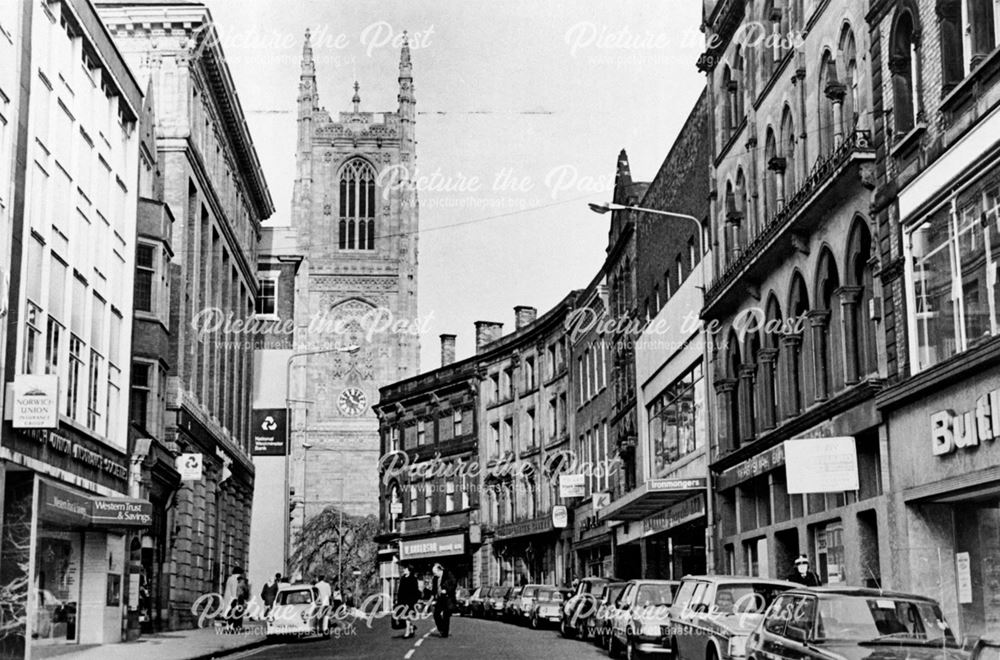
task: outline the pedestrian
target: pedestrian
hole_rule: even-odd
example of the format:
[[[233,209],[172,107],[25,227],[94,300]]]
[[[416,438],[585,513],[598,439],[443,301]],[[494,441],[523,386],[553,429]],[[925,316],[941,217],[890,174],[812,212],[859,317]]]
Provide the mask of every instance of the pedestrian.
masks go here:
[[[403,565],[395,609],[399,617],[405,621],[404,639],[413,637],[416,631],[415,620],[417,616],[417,606],[421,595],[417,580],[409,565]]]
[[[223,617],[225,621],[225,626],[227,631],[232,631],[235,623],[234,610],[238,601],[239,582],[242,571],[240,567],[235,567],[226,582],[223,594]]]
[[[273,579],[267,582],[264,586],[261,592],[261,598],[264,604],[264,617],[268,616],[276,599],[279,583],[281,582],[282,578],[280,573],[276,573]]]
[[[450,574],[446,572],[440,563],[435,563],[432,570],[434,577],[432,581],[433,615],[440,637],[447,638],[450,633],[450,619],[455,595],[456,583]]]
[[[319,602],[321,607],[322,617],[322,630],[325,635],[328,631],[329,627],[330,616],[331,595],[332,591],[331,586],[326,580],[325,575],[320,575],[315,584],[319,597]]]
[[[808,558],[805,554],[801,554],[794,562],[795,570],[792,574],[787,577],[786,580],[807,586],[820,586],[821,582],[817,574],[810,570],[810,563]]]
[[[236,605],[233,610],[234,624],[234,628],[236,632],[242,632],[244,617],[250,597],[250,586],[246,575],[241,572],[238,579],[237,586],[237,590]]]

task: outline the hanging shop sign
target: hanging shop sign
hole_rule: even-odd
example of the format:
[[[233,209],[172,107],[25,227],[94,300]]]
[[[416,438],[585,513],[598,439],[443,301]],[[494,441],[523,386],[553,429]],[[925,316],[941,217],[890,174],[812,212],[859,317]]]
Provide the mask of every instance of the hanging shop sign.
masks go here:
[[[184,453],[176,458],[176,470],[180,473],[181,481],[198,481],[202,479],[204,463],[202,454],[198,453]]]
[[[610,498],[611,494],[608,492],[597,492],[592,495],[592,510],[596,512],[610,505]]]
[[[586,475],[582,474],[576,475],[560,475],[559,480],[559,489],[561,498],[565,498],[584,497],[586,493]]]
[[[957,413],[951,410],[941,410],[930,415],[931,429],[932,453],[937,456],[945,456],[960,449],[969,450],[975,449],[982,442],[991,442],[1000,437],[1000,388],[978,397],[974,410]]]
[[[19,375],[14,380],[13,389],[12,424],[14,428],[58,428],[58,377],[54,375]]]
[[[568,525],[568,514],[567,507],[563,505],[557,505],[552,507],[552,526],[555,528],[566,528]]]
[[[806,438],[787,440],[783,443],[788,494],[808,494],[853,491],[859,490],[859,480],[857,454],[855,438],[851,436],[841,436],[822,438]]]
[[[253,433],[252,456],[287,456],[287,410],[282,408],[253,409]]]
[[[123,497],[103,497],[84,494],[43,479],[39,484],[39,518],[77,529],[90,528],[124,528],[147,527],[152,524],[152,502],[143,499]]]

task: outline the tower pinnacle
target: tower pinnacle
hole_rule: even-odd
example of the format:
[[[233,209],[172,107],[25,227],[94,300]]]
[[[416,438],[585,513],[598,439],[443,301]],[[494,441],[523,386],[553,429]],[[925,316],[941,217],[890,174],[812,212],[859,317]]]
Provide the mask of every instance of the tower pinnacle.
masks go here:
[[[359,113],[360,96],[359,95],[359,84],[357,80],[356,80],[353,87],[354,89],[354,95],[352,98],[354,109],[354,113],[357,114]]]

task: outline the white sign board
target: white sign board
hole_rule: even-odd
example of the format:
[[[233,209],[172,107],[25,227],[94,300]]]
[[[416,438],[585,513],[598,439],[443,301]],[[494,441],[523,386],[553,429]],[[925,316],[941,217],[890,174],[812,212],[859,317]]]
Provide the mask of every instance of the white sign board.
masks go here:
[[[562,505],[557,505],[552,507],[552,523],[554,528],[566,528],[568,525],[568,511],[566,506]]]
[[[180,475],[182,481],[198,481],[202,479],[203,473],[203,456],[199,453],[184,453],[177,457],[176,462],[176,468]]]
[[[560,475],[559,480],[559,490],[561,498],[584,497],[586,492],[586,475],[581,474],[577,475]]]
[[[801,494],[855,491],[859,489],[859,483],[856,446],[854,437],[840,437],[814,438],[788,440],[784,441],[785,465],[788,494]]]
[[[401,514],[403,511],[403,506],[402,502],[390,502],[390,514],[395,515]]]
[[[592,509],[596,512],[610,505],[610,493],[606,492],[599,492],[592,495]]]
[[[968,552],[956,553],[956,577],[958,592],[958,602],[961,604],[969,604],[973,602],[970,555]]]
[[[20,375],[15,378],[13,386],[14,396],[12,418],[13,428],[58,428],[58,377],[54,375]]]

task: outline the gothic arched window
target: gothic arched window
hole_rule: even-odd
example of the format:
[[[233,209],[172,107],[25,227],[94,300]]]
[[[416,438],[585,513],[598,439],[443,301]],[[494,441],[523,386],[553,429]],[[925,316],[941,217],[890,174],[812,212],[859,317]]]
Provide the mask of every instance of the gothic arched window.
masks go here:
[[[338,246],[343,250],[375,250],[375,221],[376,211],[375,172],[370,164],[358,157],[347,162],[341,171],[339,186],[340,199],[339,204]]]

